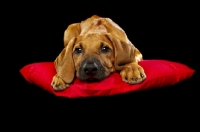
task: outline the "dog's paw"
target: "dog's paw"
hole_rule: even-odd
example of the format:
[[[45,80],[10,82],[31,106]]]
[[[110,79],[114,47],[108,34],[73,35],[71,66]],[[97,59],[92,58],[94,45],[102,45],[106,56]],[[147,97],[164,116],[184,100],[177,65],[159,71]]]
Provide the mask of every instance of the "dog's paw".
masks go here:
[[[64,90],[68,87],[69,87],[69,84],[67,84],[57,75],[55,75],[52,80],[51,86],[52,86],[55,91],[59,91]]]
[[[120,73],[121,76],[123,81],[130,84],[136,84],[140,83],[146,79],[146,75],[143,69],[140,65],[136,64],[129,64],[131,65],[127,65]]]

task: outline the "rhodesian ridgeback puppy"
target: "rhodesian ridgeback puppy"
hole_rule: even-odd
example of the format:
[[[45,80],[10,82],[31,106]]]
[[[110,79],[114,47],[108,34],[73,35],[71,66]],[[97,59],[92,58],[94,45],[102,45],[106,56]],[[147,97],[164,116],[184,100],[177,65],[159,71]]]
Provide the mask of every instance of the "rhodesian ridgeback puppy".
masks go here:
[[[123,81],[130,84],[134,84],[141,83],[146,77],[145,73],[142,67],[137,63],[142,60],[142,55],[138,49],[134,46],[128,38],[124,30],[109,18],[104,18],[94,15],[93,16],[79,23],[75,23],[68,26],[64,34],[64,47],[60,54],[59,54],[54,62],[57,74],[53,77],[51,85],[55,91],[63,90],[70,86],[76,76],[83,81],[96,81],[104,79],[112,72],[119,72]]]

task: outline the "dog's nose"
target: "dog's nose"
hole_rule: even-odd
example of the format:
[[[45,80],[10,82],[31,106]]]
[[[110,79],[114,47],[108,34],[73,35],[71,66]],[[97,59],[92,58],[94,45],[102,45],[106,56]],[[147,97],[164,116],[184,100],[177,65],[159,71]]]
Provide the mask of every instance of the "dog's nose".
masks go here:
[[[91,76],[96,74],[98,70],[98,65],[96,63],[92,62],[89,62],[83,65],[83,69],[85,73],[86,74]]]

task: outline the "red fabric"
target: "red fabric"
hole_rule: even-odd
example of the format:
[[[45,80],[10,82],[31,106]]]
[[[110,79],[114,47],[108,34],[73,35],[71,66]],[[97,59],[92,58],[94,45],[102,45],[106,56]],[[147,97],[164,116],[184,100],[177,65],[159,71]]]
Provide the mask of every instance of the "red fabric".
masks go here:
[[[113,73],[105,79],[99,82],[95,82],[91,83],[83,82],[77,78],[75,78],[75,81],[70,86],[70,87],[63,91],[54,91],[51,85],[52,78],[56,73],[55,69],[54,64],[53,62],[44,62],[28,64],[21,69],[20,72],[23,76],[29,83],[34,84],[55,95],[58,96],[70,98],[88,97],[93,96],[106,96],[125,93],[134,91],[139,90],[144,90],[152,88],[158,88],[160,87],[172,85],[186,79],[191,77],[194,73],[196,71],[192,69],[185,65],[180,63],[163,60],[144,60],[138,63],[144,68],[144,69],[147,76],[146,80],[139,84],[131,85],[126,83],[122,81],[121,77],[117,72]]]

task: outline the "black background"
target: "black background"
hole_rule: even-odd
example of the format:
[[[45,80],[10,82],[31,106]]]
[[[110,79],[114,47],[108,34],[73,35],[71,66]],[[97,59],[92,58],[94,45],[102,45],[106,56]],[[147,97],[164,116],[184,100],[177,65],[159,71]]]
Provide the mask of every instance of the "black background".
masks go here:
[[[12,5],[16,8],[12,8],[11,15],[7,16],[9,23],[8,32],[9,36],[8,43],[13,42],[9,47],[13,54],[10,62],[12,67],[13,72],[17,74],[16,82],[11,81],[9,85],[9,94],[4,99],[9,99],[13,105],[14,109],[21,114],[27,112],[33,114],[36,112],[45,115],[49,111],[52,115],[61,116],[64,114],[77,113],[73,115],[94,115],[100,117],[102,112],[110,116],[120,117],[135,117],[139,111],[144,115],[153,116],[159,114],[161,118],[168,117],[173,121],[173,118],[186,120],[186,118],[193,119],[197,118],[197,114],[199,102],[199,94],[198,90],[199,86],[197,82],[198,66],[199,55],[197,46],[200,42],[196,40],[199,31],[197,28],[197,8],[195,3],[142,3],[138,4],[129,2],[124,3],[124,1],[116,2],[90,1],[89,3],[83,2],[75,2],[58,4],[56,3],[23,3],[23,6],[16,2],[19,6]],[[106,97],[97,97],[78,99],[71,99],[56,97],[36,86],[28,83],[20,74],[19,71],[22,67],[30,63],[49,61],[53,61],[63,48],[63,34],[68,25],[72,23],[79,22],[93,15],[93,14],[110,18],[123,28],[134,45],[142,52],[144,59],[162,59],[179,62],[183,63],[196,70],[197,70],[193,77],[172,86],[144,91],[129,93],[121,95]],[[16,85],[11,85],[13,83]]]

